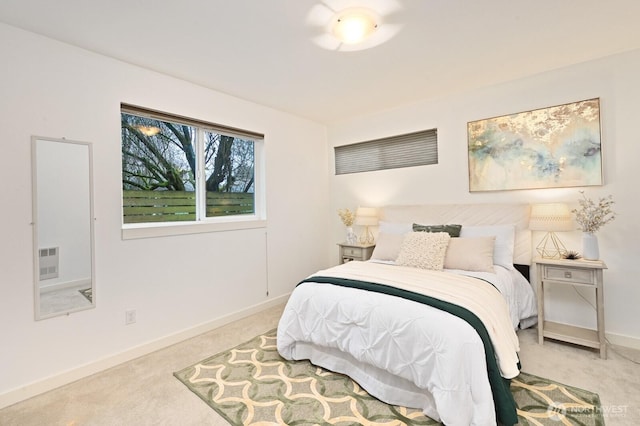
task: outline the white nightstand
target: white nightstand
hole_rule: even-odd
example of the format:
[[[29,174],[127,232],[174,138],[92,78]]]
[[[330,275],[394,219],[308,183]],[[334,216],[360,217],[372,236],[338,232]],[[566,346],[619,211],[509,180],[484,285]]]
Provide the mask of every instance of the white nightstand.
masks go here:
[[[538,309],[538,332],[539,344],[543,344],[545,337],[593,348],[600,349],[600,358],[606,358],[606,348],[604,320],[603,270],[608,268],[603,261],[570,260],[562,259],[547,259],[538,257],[533,259],[536,270]],[[596,295],[597,330],[593,330],[544,320],[544,291],[546,286],[551,284],[568,285],[594,288]]]
[[[357,244],[339,243],[338,245],[340,249],[340,263],[345,263],[354,260],[364,261],[369,260],[374,250],[375,244]]]

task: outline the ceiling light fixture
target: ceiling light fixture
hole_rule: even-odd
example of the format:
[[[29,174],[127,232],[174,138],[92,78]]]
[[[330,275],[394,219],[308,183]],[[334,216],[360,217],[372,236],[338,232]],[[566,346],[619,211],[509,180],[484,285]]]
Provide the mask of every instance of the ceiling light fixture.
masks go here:
[[[306,18],[306,23],[310,30],[310,39],[321,48],[333,51],[348,52],[366,50],[382,44],[393,38],[402,28],[402,6],[398,0],[349,0],[319,0],[309,11]],[[366,3],[366,7],[358,6],[358,2]]]
[[[377,18],[372,12],[366,9],[358,8],[351,8],[342,11],[336,14],[334,20],[332,27],[332,34],[342,42],[346,44],[356,44],[362,42],[374,33],[378,27]]]

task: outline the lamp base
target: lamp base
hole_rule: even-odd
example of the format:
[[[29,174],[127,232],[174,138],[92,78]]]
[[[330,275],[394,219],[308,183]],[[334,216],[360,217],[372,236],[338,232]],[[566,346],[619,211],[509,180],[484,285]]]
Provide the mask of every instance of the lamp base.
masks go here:
[[[560,259],[564,257],[568,252],[568,251],[560,240],[554,232],[548,232],[538,245],[536,249],[542,258],[549,259]]]
[[[360,243],[364,245],[373,244],[374,240],[373,234],[370,231],[368,226],[366,226],[365,229],[359,239]]]

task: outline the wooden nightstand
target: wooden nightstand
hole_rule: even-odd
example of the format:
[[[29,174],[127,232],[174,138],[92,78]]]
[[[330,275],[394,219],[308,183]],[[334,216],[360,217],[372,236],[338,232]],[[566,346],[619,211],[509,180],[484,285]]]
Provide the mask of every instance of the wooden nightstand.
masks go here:
[[[339,243],[338,245],[340,249],[340,263],[345,263],[354,260],[364,261],[369,260],[374,250],[375,244],[357,244]]]
[[[538,332],[539,344],[543,344],[545,337],[593,348],[600,349],[600,358],[606,358],[606,348],[604,318],[603,270],[608,268],[603,261],[570,260],[560,259],[546,259],[538,257],[532,260],[536,267],[536,271],[538,310]],[[551,284],[568,285],[594,288],[596,295],[597,330],[593,330],[544,320],[544,291],[546,286]]]

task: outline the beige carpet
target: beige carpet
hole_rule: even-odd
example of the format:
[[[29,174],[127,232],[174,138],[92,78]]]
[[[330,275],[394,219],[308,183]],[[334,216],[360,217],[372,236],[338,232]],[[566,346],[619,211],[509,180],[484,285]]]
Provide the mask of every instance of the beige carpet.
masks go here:
[[[420,410],[388,405],[371,396],[348,377],[318,368],[307,361],[287,361],[280,357],[276,348],[276,331],[270,330],[234,348],[215,355],[175,373],[176,377],[232,425],[261,425],[266,424],[301,425],[331,424],[340,426],[357,425],[431,425],[439,423],[424,416]],[[519,425],[604,425],[599,397],[595,393],[564,385],[522,372],[512,383],[511,389],[518,407]]]
[[[239,320],[203,334],[51,391],[0,410],[0,426],[79,426],[151,425],[208,426],[228,426],[228,422],[184,386],[172,373],[217,353],[224,351],[276,327],[284,305],[280,305]],[[529,373],[596,392],[600,395],[606,426],[636,426],[640,424],[640,367],[621,355],[640,361],[640,351],[620,348],[610,348],[608,359],[602,360],[595,351],[549,340],[542,347],[537,341],[536,328],[517,332],[522,346],[520,354],[523,367]]]

